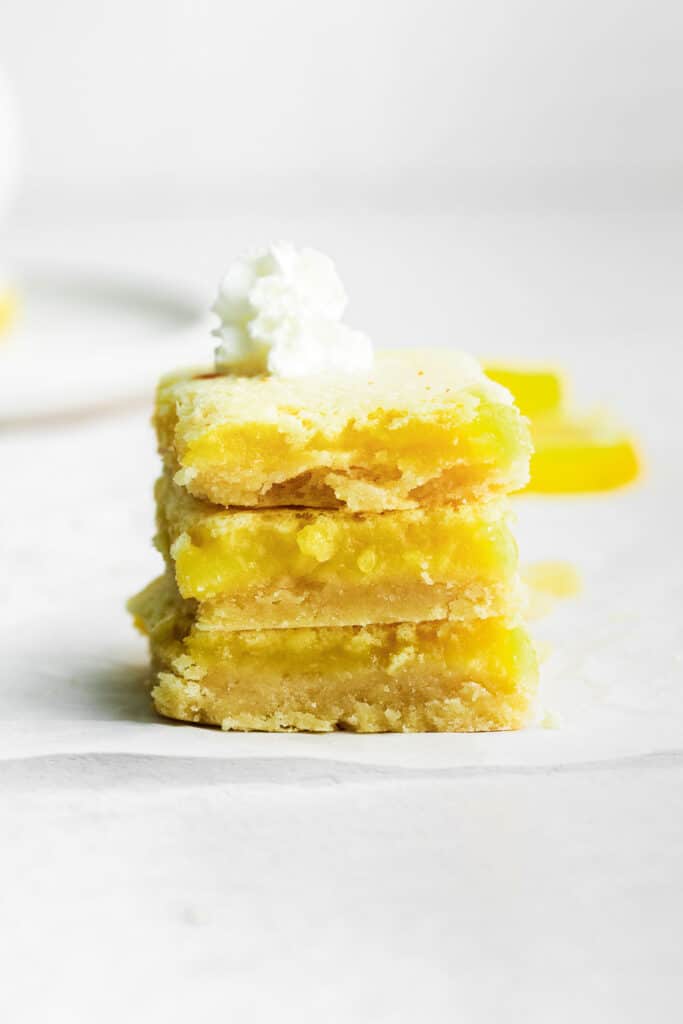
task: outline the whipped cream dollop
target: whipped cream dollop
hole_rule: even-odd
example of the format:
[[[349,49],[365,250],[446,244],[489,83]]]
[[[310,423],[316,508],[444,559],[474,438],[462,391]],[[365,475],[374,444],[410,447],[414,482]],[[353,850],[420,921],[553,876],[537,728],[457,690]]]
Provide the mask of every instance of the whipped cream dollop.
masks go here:
[[[221,341],[215,350],[216,371],[250,374],[267,373],[290,378],[326,373],[355,373],[370,370],[375,358],[370,338],[340,322],[348,300],[332,261],[325,255],[311,248],[297,249],[286,241],[246,254],[232,265],[223,278],[212,310],[219,318],[220,324],[212,333]]]

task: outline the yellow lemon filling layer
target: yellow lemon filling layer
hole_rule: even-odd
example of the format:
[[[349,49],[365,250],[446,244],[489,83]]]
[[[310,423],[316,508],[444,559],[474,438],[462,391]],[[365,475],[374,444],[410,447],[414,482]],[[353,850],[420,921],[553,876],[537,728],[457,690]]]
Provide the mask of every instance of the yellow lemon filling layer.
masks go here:
[[[504,389],[485,378],[474,362],[455,352],[433,350],[428,352],[380,352],[372,376],[291,380],[268,377],[235,377],[191,372],[164,379],[158,391],[155,419],[161,453],[177,481],[195,495],[225,506],[305,505],[311,507],[346,507],[354,511],[380,511],[415,507],[515,490],[526,483],[531,446],[527,426]]]
[[[517,546],[507,524],[508,510],[500,501],[481,506],[439,506],[380,514],[286,509],[247,511],[224,510],[190,498],[166,476],[157,482],[158,544],[172,569],[182,596],[212,603],[210,620],[221,628],[255,628],[259,626],[323,625],[466,617],[470,615],[514,614],[519,600]]]

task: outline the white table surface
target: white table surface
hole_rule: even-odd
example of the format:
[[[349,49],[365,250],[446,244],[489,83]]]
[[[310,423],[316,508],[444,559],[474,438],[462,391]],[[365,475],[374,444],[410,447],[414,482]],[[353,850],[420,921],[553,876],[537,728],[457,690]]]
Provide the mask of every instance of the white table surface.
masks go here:
[[[16,370],[11,392],[0,383],[0,457],[2,461],[0,786],[2,887],[0,891],[0,1009],[9,1021],[184,1021],[217,1012],[234,1020],[541,1022],[678,1020],[681,996],[680,923],[683,906],[683,783],[680,540],[681,213],[652,209],[638,213],[457,213],[450,216],[239,216],[220,224],[166,223],[16,233],[11,245],[27,289],[26,321],[13,344],[32,348],[33,378]],[[499,737],[243,737],[161,724],[150,712],[141,685],[145,650],[121,611],[124,598],[158,570],[149,542],[155,462],[145,393],[157,368],[208,356],[210,344],[191,311],[206,301],[223,266],[244,244],[279,235],[321,246],[337,257],[353,299],[348,318],[386,344],[454,343],[484,354],[550,358],[572,368],[581,400],[604,399],[630,423],[644,443],[649,472],[639,488],[601,498],[518,502],[519,531],[524,559],[567,558],[581,570],[585,591],[537,626],[553,653],[544,668],[545,702],[560,715],[561,728]],[[103,281],[130,282],[178,298],[179,322],[166,326],[147,310],[119,322],[110,303],[100,331],[97,308],[83,311],[80,295],[86,269]],[[56,302],[46,281],[74,281],[72,300]],[[70,358],[55,359],[55,339],[61,339]],[[106,415],[90,416],[94,406],[109,403]]]

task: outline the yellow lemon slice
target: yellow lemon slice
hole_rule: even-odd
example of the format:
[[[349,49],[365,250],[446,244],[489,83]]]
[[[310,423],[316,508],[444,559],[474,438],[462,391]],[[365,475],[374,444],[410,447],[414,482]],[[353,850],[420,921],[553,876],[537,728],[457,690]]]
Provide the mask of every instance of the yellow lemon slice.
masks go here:
[[[495,363],[485,364],[484,369],[488,377],[507,388],[512,394],[520,411],[526,416],[533,420],[534,417],[555,411],[562,406],[566,398],[566,381],[560,373],[550,368],[538,367],[517,367]]]
[[[552,368],[513,366],[493,363],[485,366],[487,376],[510,389],[521,412],[529,418],[535,450],[531,464],[531,481],[525,490],[540,493],[579,493],[611,490],[632,482],[640,473],[640,462],[636,446],[631,438],[604,413],[576,414],[566,406],[567,383],[562,374]]]
[[[640,471],[640,463],[635,443],[603,413],[580,418],[562,413],[532,420],[532,436],[535,450],[531,462],[531,479],[526,491],[541,493],[572,493],[604,491],[621,487],[636,479]]]

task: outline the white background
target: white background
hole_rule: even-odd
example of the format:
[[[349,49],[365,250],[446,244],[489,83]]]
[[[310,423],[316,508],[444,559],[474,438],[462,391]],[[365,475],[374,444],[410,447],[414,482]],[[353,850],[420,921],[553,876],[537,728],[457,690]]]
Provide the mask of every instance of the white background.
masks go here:
[[[118,212],[212,212],[217,206],[232,209],[274,193],[277,203],[307,202],[321,195],[338,203],[347,198],[394,205],[536,195],[584,200],[597,188],[602,200],[627,195],[669,196],[679,188],[683,146],[680,118],[682,91],[683,8],[673,0],[313,0],[242,2],[231,0],[122,0],[114,4],[94,4],[84,0],[3,0],[0,61],[13,79],[24,117],[26,177],[23,210],[72,216],[108,204]]]
[[[22,116],[24,169],[18,204],[0,236],[0,262],[14,271],[25,309],[16,333],[0,351],[0,745],[0,1017],[15,1024],[184,1023],[191,1020],[473,1024],[662,1024],[680,1018],[683,831],[680,533],[680,410],[683,237],[683,7],[675,2],[528,2],[191,2],[3,0],[0,10],[0,62],[12,81]],[[439,759],[398,767],[377,739],[357,737],[342,759],[300,737],[288,757],[265,736],[258,756],[244,759],[232,737],[160,724],[140,688],[146,654],[122,610],[126,596],[159,569],[150,543],[155,456],[148,421],[151,377],[174,362],[206,360],[211,342],[198,320],[226,263],[244,246],[281,236],[318,245],[336,258],[351,297],[350,321],[384,344],[456,344],[481,354],[558,361],[572,372],[580,404],[603,400],[627,422],[642,442],[648,471],[639,488],[601,498],[520,503],[522,558],[569,558],[584,577],[584,592],[538,627],[553,648],[543,679],[564,713],[561,730],[502,737],[439,737]],[[114,395],[108,416],[89,415]]]

